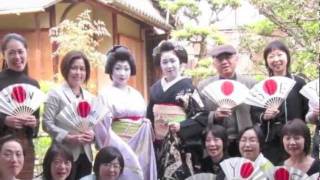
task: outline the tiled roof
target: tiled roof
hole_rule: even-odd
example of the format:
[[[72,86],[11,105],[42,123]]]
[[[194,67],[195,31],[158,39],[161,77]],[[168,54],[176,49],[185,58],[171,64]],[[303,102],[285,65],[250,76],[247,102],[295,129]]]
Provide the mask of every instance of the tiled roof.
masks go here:
[[[159,10],[154,7],[151,0],[96,0],[96,1],[114,8],[139,20],[146,23],[165,30],[169,30],[172,29],[172,26],[166,22],[166,21],[160,14]],[[63,0],[0,0],[0,14],[16,14],[45,11],[45,9]]]
[[[159,10],[154,7],[151,1],[152,0],[96,0],[102,3],[113,7],[118,10],[119,10],[124,13],[136,18],[142,21],[155,26],[162,29],[167,30],[173,29],[172,28],[172,26],[168,23],[166,21],[160,14]]]
[[[34,12],[45,11],[45,8],[49,7],[61,1],[62,0],[0,0],[0,15],[3,14],[19,14],[23,13]]]

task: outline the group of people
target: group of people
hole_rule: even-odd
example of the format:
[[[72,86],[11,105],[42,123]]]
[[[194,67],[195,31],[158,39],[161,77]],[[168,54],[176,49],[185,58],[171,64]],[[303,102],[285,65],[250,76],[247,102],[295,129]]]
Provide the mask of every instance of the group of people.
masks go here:
[[[288,48],[280,41],[273,41],[266,46],[263,55],[269,76],[284,76],[297,81],[286,99],[278,109],[264,109],[242,104],[232,109],[219,107],[200,92],[210,83],[222,79],[231,79],[239,82],[250,88],[257,82],[250,77],[235,72],[239,57],[236,50],[232,45],[222,45],[214,48],[207,54],[212,57],[213,65],[217,71],[217,75],[201,81],[196,88],[190,78],[182,76],[182,64],[188,62],[188,54],[182,46],[170,41],[163,41],[153,50],[154,64],[161,68],[162,77],[151,86],[149,101],[147,106],[141,93],[128,84],[130,77],[136,74],[135,59],[128,48],[120,45],[114,46],[107,53],[105,72],[113,81],[98,94],[97,99],[109,112],[93,129],[81,133],[66,130],[56,118],[66,106],[76,101],[93,99],[94,95],[83,88],[90,77],[90,64],[88,58],[81,51],[70,51],[62,58],[60,70],[65,82],[49,92],[45,103],[42,119],[43,129],[52,137],[52,143],[45,156],[43,163],[43,175],[38,179],[80,179],[85,180],[100,179],[143,179],[147,180],[168,179],[185,179],[197,173],[208,172],[216,174],[218,179],[224,179],[225,175],[219,163],[230,157],[244,157],[258,164],[262,171],[266,171],[274,166],[283,165],[294,167],[310,175],[320,171],[319,150],[319,108],[308,108],[308,100],[298,92],[306,84],[303,79],[290,73],[291,58]],[[37,135],[39,127],[39,110],[32,115],[12,116],[0,113],[0,179],[10,180],[16,178],[29,180],[33,178],[34,156],[34,147],[32,141]],[[4,67],[0,75],[0,91],[11,84],[26,83],[38,87],[38,83],[27,75],[27,42],[20,34],[11,33],[2,37],[1,48],[4,59]],[[168,121],[163,115],[172,110],[181,114],[183,121]],[[309,129],[306,125],[306,121],[317,125],[312,149]],[[92,143],[96,145],[98,153],[94,159],[91,147]],[[313,153],[309,153],[311,148]]]

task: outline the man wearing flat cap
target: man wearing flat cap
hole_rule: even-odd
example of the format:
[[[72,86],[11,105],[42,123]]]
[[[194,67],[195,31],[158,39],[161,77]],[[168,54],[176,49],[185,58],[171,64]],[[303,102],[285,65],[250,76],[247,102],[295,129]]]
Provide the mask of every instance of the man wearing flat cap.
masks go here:
[[[209,112],[207,123],[219,124],[224,126],[227,130],[228,137],[229,143],[228,151],[230,156],[236,156],[240,155],[237,144],[237,139],[240,131],[245,128],[253,125],[250,115],[250,105],[242,104],[232,109],[222,108],[219,107],[207,98],[201,94],[202,89],[206,86],[212,82],[222,79],[230,79],[235,80],[245,85],[250,89],[256,82],[251,78],[247,76],[236,73],[235,70],[239,59],[236,50],[233,46],[229,45],[221,45],[214,48],[208,53],[212,58],[214,67],[217,71],[217,75],[208,78],[202,81],[198,84],[198,88],[205,107],[205,110]]]
[[[248,76],[238,74],[235,71],[238,61],[239,61],[237,51],[233,46],[229,45],[221,45],[213,48],[208,54],[212,57],[213,63],[214,68],[216,69],[218,74],[215,76],[210,77],[202,81],[198,85],[198,90],[204,105],[205,112],[198,116],[192,119],[184,121],[180,125],[180,135],[186,142],[190,139],[194,139],[200,136],[201,132],[210,124],[219,124],[225,127],[227,130],[229,145],[228,150],[229,156],[233,157],[236,156],[240,156],[239,149],[237,144],[237,140],[239,132],[245,128],[253,125],[250,115],[250,106],[245,104],[241,104],[233,109],[221,108],[219,107],[203,95],[201,93],[204,87],[211,83],[220,79],[230,79],[235,80],[245,85],[250,89],[256,82]]]

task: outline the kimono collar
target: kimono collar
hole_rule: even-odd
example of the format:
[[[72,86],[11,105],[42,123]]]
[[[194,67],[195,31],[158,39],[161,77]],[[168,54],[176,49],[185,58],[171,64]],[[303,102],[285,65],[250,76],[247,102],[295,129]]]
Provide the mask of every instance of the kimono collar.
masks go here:
[[[163,91],[166,91],[167,90],[176,83],[182,79],[184,79],[187,77],[180,76],[178,77],[173,80],[169,82],[166,81],[164,77],[161,79],[161,84]]]

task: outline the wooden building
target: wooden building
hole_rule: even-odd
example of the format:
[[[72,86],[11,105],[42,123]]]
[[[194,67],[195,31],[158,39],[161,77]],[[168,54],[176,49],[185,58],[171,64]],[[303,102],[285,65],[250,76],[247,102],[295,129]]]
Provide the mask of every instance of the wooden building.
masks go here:
[[[1,2],[0,9],[0,39],[5,34],[11,32],[19,33],[26,37],[29,46],[28,51],[28,63],[30,76],[38,80],[53,80],[54,73],[59,69],[57,63],[52,58],[52,47],[49,38],[49,29],[55,26],[66,19],[73,19],[85,10],[88,9],[92,11],[92,18],[96,20],[103,20],[112,37],[105,37],[102,42],[99,48],[100,52],[105,53],[113,44],[119,44],[127,46],[133,53],[136,59],[137,71],[137,75],[130,80],[130,84],[135,87],[147,98],[148,94],[148,89],[155,80],[157,75],[152,62],[152,50],[158,42],[166,38],[172,27],[165,20],[161,15],[159,9],[155,8],[154,4],[157,1],[147,0],[7,0]],[[108,76],[104,74],[104,67],[97,67],[92,70],[91,79],[89,83],[94,86],[94,91],[98,91],[106,84],[110,82]],[[160,29],[163,33],[160,35],[156,29]]]

